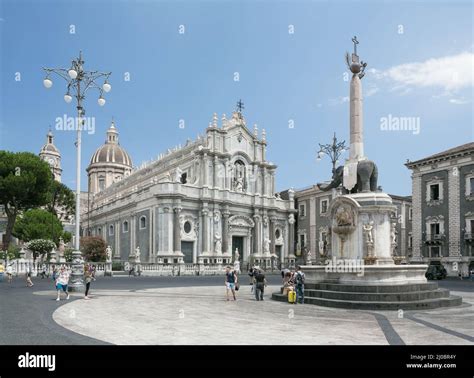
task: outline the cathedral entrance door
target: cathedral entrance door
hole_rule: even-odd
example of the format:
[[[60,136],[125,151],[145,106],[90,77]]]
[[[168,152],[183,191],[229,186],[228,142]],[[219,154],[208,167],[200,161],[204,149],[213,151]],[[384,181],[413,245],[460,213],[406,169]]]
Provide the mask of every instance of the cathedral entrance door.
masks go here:
[[[184,255],[183,259],[184,261],[184,263],[189,263],[189,264],[193,263],[193,242],[187,241],[181,241],[181,251]]]

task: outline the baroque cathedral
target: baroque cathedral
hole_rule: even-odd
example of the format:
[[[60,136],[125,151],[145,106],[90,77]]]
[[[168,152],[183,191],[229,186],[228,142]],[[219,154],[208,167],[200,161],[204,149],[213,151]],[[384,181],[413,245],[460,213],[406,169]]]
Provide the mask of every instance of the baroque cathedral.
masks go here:
[[[229,120],[223,115],[220,125],[216,113],[205,131],[205,135],[160,155],[157,159],[134,169],[130,156],[119,143],[119,134],[114,121],[107,131],[106,141],[93,155],[87,168],[89,199],[86,213],[81,222],[85,234],[101,236],[111,248],[114,261],[128,261],[134,258],[138,246],[142,262],[163,264],[178,263],[211,264],[229,264],[238,259],[243,266],[255,263],[267,267],[294,262],[294,225],[295,219],[294,192],[290,190],[287,199],[283,199],[275,192],[275,178],[277,166],[266,160],[267,143],[265,129],[259,134],[257,126],[250,131],[241,112],[235,111]]]

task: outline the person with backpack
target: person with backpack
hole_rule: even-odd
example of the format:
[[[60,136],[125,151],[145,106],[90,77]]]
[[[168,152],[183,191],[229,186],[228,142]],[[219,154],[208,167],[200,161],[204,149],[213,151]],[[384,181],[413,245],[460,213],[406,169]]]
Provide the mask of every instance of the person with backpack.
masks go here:
[[[299,303],[304,304],[304,290],[305,276],[304,272],[301,271],[301,267],[297,265],[297,270],[295,274],[296,297],[296,302]]]
[[[258,302],[260,300],[263,301],[264,288],[266,287],[267,283],[265,276],[262,270],[260,268],[258,271],[254,272],[255,288],[255,297]]]

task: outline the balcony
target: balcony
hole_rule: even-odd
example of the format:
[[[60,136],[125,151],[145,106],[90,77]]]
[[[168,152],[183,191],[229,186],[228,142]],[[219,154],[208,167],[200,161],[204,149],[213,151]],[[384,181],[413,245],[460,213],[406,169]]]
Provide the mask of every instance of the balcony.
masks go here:
[[[470,232],[466,232],[464,235],[464,240],[467,242],[473,242],[474,234],[474,233]]]
[[[423,240],[425,244],[430,245],[440,245],[444,243],[446,239],[446,237],[444,233],[442,234],[427,234],[423,236]]]

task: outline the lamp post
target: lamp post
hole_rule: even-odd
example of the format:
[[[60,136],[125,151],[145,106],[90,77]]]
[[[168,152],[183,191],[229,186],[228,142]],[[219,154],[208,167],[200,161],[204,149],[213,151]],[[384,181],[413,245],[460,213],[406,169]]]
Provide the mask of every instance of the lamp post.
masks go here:
[[[334,134],[333,139],[333,144],[319,144],[320,148],[317,154],[317,159],[319,162],[325,154],[329,156],[331,160],[332,164],[332,174],[334,175],[336,168],[336,164],[339,160],[339,159],[343,152],[347,151],[349,148],[345,145],[345,141],[338,142],[335,132]]]
[[[76,125],[77,130],[76,149],[77,160],[76,163],[76,197],[75,220],[75,241],[74,250],[72,254],[72,264],[71,281],[70,286],[72,290],[81,290],[83,283],[83,261],[80,249],[80,189],[81,167],[81,133],[84,120],[85,111],[83,107],[86,92],[90,89],[99,89],[99,95],[98,103],[101,107],[106,103],[103,94],[111,91],[111,85],[107,82],[111,72],[88,71],[84,70],[84,62],[81,51],[79,57],[73,60],[70,69],[60,68],[43,68],[46,74],[43,84],[47,89],[51,88],[53,83],[50,77],[53,73],[66,81],[67,85],[67,91],[64,97],[65,103],[71,103],[73,98],[76,97],[76,107],[78,115]],[[98,85],[97,80],[104,78],[102,86]]]

